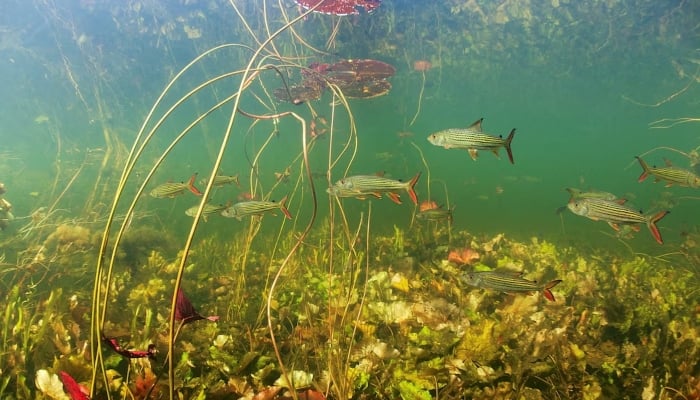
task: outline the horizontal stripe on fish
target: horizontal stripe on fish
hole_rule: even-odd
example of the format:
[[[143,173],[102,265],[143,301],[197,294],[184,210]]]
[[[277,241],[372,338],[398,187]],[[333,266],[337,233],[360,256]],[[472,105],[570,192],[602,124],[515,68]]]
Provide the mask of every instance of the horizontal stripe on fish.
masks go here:
[[[550,289],[560,283],[562,280],[553,280],[544,284],[522,278],[521,274],[509,272],[487,271],[477,271],[462,274],[462,280],[466,283],[472,286],[504,292],[531,292],[542,291],[545,297],[550,301],[554,301],[554,297]]]
[[[221,212],[221,215],[225,217],[241,219],[246,216],[259,215],[268,212],[272,212],[279,210],[284,214],[287,219],[292,219],[292,217],[285,205],[287,199],[287,195],[283,199],[278,202],[264,201],[248,201],[236,203],[228,207]]]
[[[190,178],[188,182],[169,182],[161,184],[156,187],[149,193],[151,197],[159,198],[163,198],[174,197],[185,192],[185,191],[189,191],[198,196],[201,196],[202,194],[194,185],[197,174],[193,174]]]
[[[621,201],[612,201],[594,198],[572,199],[566,206],[575,214],[586,217],[593,220],[599,220],[607,222],[614,230],[619,230],[618,224],[646,224],[652,235],[659,244],[664,244],[656,223],[669,213],[666,211],[662,211],[655,214],[644,214],[630,207],[623,205]]]
[[[428,140],[432,145],[441,146],[447,149],[454,148],[468,150],[471,158],[475,160],[478,155],[478,150],[486,150],[491,151],[497,155],[500,148],[504,147],[507,151],[510,162],[514,163],[511,147],[511,143],[515,133],[515,129],[512,129],[507,137],[497,136],[486,134],[482,132],[481,125],[483,118],[472,123],[468,128],[451,128],[434,133],[428,136]]]
[[[696,188],[700,187],[700,177],[691,171],[682,168],[674,167],[668,161],[666,167],[649,167],[647,163],[640,157],[636,156],[643,170],[642,174],[638,177],[638,182],[642,182],[650,175],[654,176],[656,182],[663,180],[668,188],[674,184],[686,187]]]

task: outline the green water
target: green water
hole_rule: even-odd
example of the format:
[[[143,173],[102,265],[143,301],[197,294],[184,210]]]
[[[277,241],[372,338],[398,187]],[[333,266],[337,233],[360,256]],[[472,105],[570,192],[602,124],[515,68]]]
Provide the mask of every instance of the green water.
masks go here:
[[[220,80],[199,91],[166,119],[138,159],[121,192],[117,184],[136,135],[161,91],[188,62],[213,47],[229,42],[247,46],[223,49],[201,60],[172,87],[148,124],[149,130],[174,102],[208,79],[244,68],[261,42],[301,10],[290,1],[235,1],[240,17],[229,3],[188,1],[6,1],[0,8],[0,179],[15,217],[0,234],[4,297],[16,286],[24,289],[26,303],[41,316],[41,303],[56,286],[89,302],[98,244],[117,194],[115,231],[131,201],[136,200],[131,230],[141,229],[117,257],[118,269],[130,271],[107,315],[119,322],[114,309],[139,303],[127,294],[145,280],[138,271],[157,277],[164,271],[145,261],[151,249],[173,263],[194,221],[183,212],[201,200],[189,193],[170,199],[153,199],[147,193],[160,182],[186,181],[197,172],[196,186],[203,191],[232,112],[236,117],[219,173],[240,176],[241,185],[214,188],[209,200],[216,205],[240,201],[247,191],[276,202],[287,196],[294,220],[282,226],[283,214],[264,217],[260,233],[252,236],[246,265],[239,265],[249,222],[212,216],[198,225],[193,254],[196,263],[185,280],[198,304],[222,314],[219,326],[187,339],[206,344],[223,331],[245,335],[235,316],[260,329],[263,299],[269,283],[261,277],[277,268],[290,246],[271,251],[276,240],[297,237],[316,210],[312,239],[290,263],[303,272],[286,279],[288,308],[320,300],[304,281],[338,267],[314,264],[314,246],[349,257],[356,244],[326,241],[330,222],[360,232],[358,244],[368,237],[371,273],[402,271],[399,260],[412,257],[420,267],[406,267],[418,281],[445,281],[453,290],[426,294],[466,307],[467,298],[453,270],[438,268],[450,249],[481,246],[497,234],[505,233],[509,248],[485,263],[493,266],[519,260],[536,275],[566,279],[560,288],[571,313],[558,309],[558,322],[583,318],[583,308],[608,310],[621,296],[631,308],[635,298],[663,287],[663,274],[679,274],[678,293],[668,294],[668,322],[675,316],[691,326],[688,340],[697,351],[697,237],[700,221],[700,189],[636,181],[642,171],[634,157],[642,154],[649,165],[673,164],[699,173],[700,6],[694,1],[433,1],[385,0],[375,13],[341,17],[313,13],[279,35],[268,49],[287,59],[256,58],[254,65],[275,65],[278,71],[267,68],[241,96],[240,109],[261,115],[292,111],[309,123],[317,115],[333,123],[332,132],[316,139],[308,154],[318,202],[314,211],[308,177],[301,162],[302,134],[298,121],[290,117],[253,122],[226,105],[210,114],[171,150],[139,197],[137,191],[161,153],[190,122],[239,89],[240,76]],[[300,83],[299,69],[312,63],[369,58],[389,63],[396,68],[388,94],[370,99],[348,99],[350,113],[326,90],[321,98],[298,106],[273,98],[273,89]],[[645,226],[629,237],[619,237],[606,223],[555,211],[568,202],[567,187],[613,192],[644,213],[672,212],[658,223],[665,244],[657,244]],[[379,173],[405,181],[421,172],[416,188],[419,200],[454,207],[453,220],[424,227],[412,221],[416,209],[404,191],[400,206],[387,198],[343,199],[338,203],[324,192],[329,185],[347,175]],[[484,133],[505,136],[515,127],[512,165],[502,148],[499,157],[483,150],[474,162],[466,151],[432,146],[427,135],[447,128],[465,128],[482,116]],[[618,330],[595,339],[640,344],[644,334],[623,326],[628,317],[609,318]],[[212,291],[216,275],[235,280],[249,274],[245,295]],[[498,302],[469,314],[475,331],[505,307]],[[378,338],[397,337],[397,349],[411,330],[402,324],[380,324]],[[603,301],[566,277],[581,279],[589,273],[598,275]],[[79,238],[54,239],[54,231],[62,225],[86,227],[90,232]],[[21,370],[31,382],[36,369],[50,367],[52,357],[32,356],[35,363]],[[647,284],[624,291],[623,270]],[[690,398],[693,382],[666,380],[653,381],[677,386]],[[150,301],[169,308],[170,285]],[[607,371],[589,360],[589,373],[604,381]],[[681,373],[675,364],[668,376],[698,377],[697,367]],[[543,241],[564,250],[556,257],[539,247]],[[29,398],[14,377],[12,398]],[[397,249],[396,231],[406,235],[409,250]],[[154,336],[130,326],[132,336],[155,342]],[[432,63],[428,71],[413,70],[418,59]],[[223,244],[207,254],[204,239]],[[590,263],[588,269],[572,267],[579,256]],[[405,387],[382,395],[410,397]],[[275,175],[290,167],[290,177],[278,183]],[[8,305],[7,321],[18,319],[12,304]],[[118,331],[143,318],[129,316]],[[74,372],[86,383],[89,374],[78,368]],[[0,360],[0,368],[13,369],[7,357]],[[159,328],[163,333],[167,316],[161,311]],[[629,308],[617,313],[629,316],[640,311]],[[648,386],[646,372],[634,377]],[[662,328],[643,322],[651,333]],[[349,224],[341,223],[339,203]],[[338,163],[328,172],[329,156]],[[357,134],[351,136],[350,112]],[[351,150],[340,154],[348,140]],[[460,352],[446,345],[445,353]]]

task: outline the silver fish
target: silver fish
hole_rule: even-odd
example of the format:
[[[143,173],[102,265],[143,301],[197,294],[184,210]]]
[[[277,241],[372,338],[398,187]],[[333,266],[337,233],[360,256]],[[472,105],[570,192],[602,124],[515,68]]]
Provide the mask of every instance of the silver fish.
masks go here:
[[[206,203],[203,207],[202,214],[202,218],[206,221],[209,215],[218,214],[225,210],[229,206],[221,204],[217,205],[209,203]],[[194,217],[200,205],[196,205],[189,208],[185,211],[186,216]]]
[[[382,193],[386,193],[389,198],[397,204],[401,204],[400,196],[394,192],[398,190],[406,190],[414,204],[418,204],[418,200],[414,188],[421,174],[419,171],[410,181],[405,182],[375,175],[360,175],[352,176],[339,180],[331,187],[327,189],[327,193],[339,197],[357,197],[362,198],[371,195],[380,198]]]
[[[691,171],[686,169],[672,166],[670,161],[666,160],[666,167],[658,167],[654,166],[650,167],[647,164],[642,158],[637,156],[636,158],[639,162],[643,170],[642,174],[638,177],[638,182],[643,182],[649,175],[653,175],[655,178],[655,183],[662,180],[666,182],[666,187],[669,187],[675,184],[686,187],[696,188],[700,187],[700,177]]]
[[[522,278],[520,273],[491,271],[475,271],[462,274],[462,281],[472,286],[504,292],[534,292],[541,291],[546,298],[551,301],[556,301],[550,289],[563,281],[558,279],[550,281],[544,284]]]
[[[617,196],[611,193],[602,191],[598,191],[594,190],[586,191],[574,188],[565,188],[570,194],[570,200],[575,199],[597,198],[612,201],[620,201],[624,202],[624,200],[620,200]],[[567,209],[567,205],[559,207],[556,211],[557,214],[560,214]]]
[[[664,244],[656,223],[670,212],[665,210],[652,215],[643,213],[623,204],[624,200],[613,201],[595,198],[582,198],[578,199],[572,198],[566,206],[575,214],[586,217],[595,221],[601,220],[607,222],[611,227],[617,231],[619,230],[619,225],[628,225],[645,224],[648,228],[654,238],[659,244]]]
[[[171,198],[183,193],[189,191],[198,196],[201,196],[202,194],[194,185],[197,174],[193,174],[190,178],[188,182],[167,182],[157,186],[150,192],[150,196],[157,198]]]
[[[447,149],[454,148],[467,150],[474,161],[478,155],[478,150],[486,150],[491,151],[498,156],[498,152],[501,147],[505,148],[511,163],[514,164],[513,153],[512,155],[511,145],[516,129],[512,129],[506,139],[501,136],[495,136],[483,133],[481,128],[483,117],[473,123],[468,128],[453,128],[433,133],[427,137],[428,141],[434,145],[443,147]]]
[[[429,221],[446,221],[451,222],[453,218],[453,214],[454,207],[448,208],[444,208],[442,206],[423,210],[416,213],[416,218],[420,220]]]
[[[230,218],[236,218],[240,221],[243,217],[255,215],[260,215],[266,212],[272,212],[279,209],[288,219],[293,219],[285,204],[288,196],[286,196],[278,202],[264,201],[247,201],[236,203],[224,209],[221,213],[222,216]]]
[[[213,180],[213,186],[219,187],[228,184],[235,184],[236,186],[240,186],[239,179],[239,175],[237,174],[235,175],[216,175]],[[206,185],[208,181],[207,179],[204,179],[200,182],[204,185]]]

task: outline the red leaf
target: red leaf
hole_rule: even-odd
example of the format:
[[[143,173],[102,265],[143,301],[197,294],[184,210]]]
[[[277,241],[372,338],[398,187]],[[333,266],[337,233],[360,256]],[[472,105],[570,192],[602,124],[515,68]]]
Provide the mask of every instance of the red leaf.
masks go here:
[[[71,400],[90,400],[87,389],[78,384],[69,374],[63,371],[59,371],[59,376]]]
[[[219,316],[211,316],[205,317],[198,313],[194,308],[191,302],[184,293],[183,289],[179,287],[177,295],[175,311],[175,319],[180,321],[184,324],[192,322],[197,320],[206,319],[210,321],[215,322],[219,320]]]

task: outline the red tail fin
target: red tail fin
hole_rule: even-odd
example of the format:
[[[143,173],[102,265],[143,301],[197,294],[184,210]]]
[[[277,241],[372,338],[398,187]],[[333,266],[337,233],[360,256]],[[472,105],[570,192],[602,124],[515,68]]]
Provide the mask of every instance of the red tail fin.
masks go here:
[[[662,211],[649,218],[647,225],[651,233],[655,239],[659,244],[663,244],[663,240],[656,224],[660,220],[667,215],[670,211]]]
[[[511,164],[514,164],[513,153],[512,155],[511,144],[516,130],[514,127],[509,134],[505,141],[504,146],[507,152]]]
[[[648,176],[649,172],[649,168],[647,164],[643,161],[641,157],[637,156],[634,157],[639,161],[639,162],[643,170],[642,174],[638,177],[638,182],[643,182]]]
[[[197,196],[201,196],[202,194],[194,185],[195,180],[197,176],[197,173],[194,173],[191,177],[188,182],[188,188],[191,192]]]
[[[557,280],[553,280],[547,283],[543,289],[543,294],[547,300],[554,302],[555,300],[553,293],[551,292],[551,288],[552,288],[563,281],[558,279]]]
[[[409,195],[411,199],[415,205],[418,205],[418,201],[416,193],[414,189],[415,186],[417,182],[421,175],[421,172],[419,172],[409,181],[407,189]]]
[[[288,196],[284,196],[279,202],[279,206],[281,211],[284,213],[285,217],[291,220],[292,218],[292,216],[286,207],[286,205],[285,204]]]

